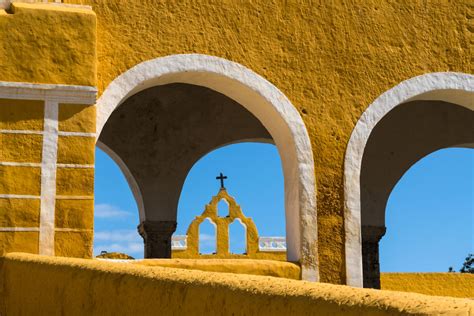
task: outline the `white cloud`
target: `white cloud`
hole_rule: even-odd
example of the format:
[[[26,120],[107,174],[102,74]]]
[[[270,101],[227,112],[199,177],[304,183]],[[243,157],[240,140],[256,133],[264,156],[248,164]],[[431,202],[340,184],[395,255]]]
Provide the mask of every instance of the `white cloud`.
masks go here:
[[[213,235],[202,233],[203,234],[199,234],[199,240],[204,242],[204,241],[208,242],[206,241],[214,241],[215,243],[216,237],[217,236]]]
[[[131,213],[120,209],[110,204],[104,203],[100,203],[102,204],[96,204],[95,207],[95,217],[100,218],[121,218],[133,215]]]
[[[94,237],[95,241],[110,242],[130,242],[138,240],[141,240],[141,236],[139,235],[137,230],[113,230],[109,231],[99,231],[95,232]]]

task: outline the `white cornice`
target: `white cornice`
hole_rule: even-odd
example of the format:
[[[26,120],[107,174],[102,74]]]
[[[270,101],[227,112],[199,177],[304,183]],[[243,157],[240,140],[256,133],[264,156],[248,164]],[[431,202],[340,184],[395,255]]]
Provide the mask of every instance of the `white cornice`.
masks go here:
[[[8,82],[0,81],[0,98],[32,100],[45,100],[54,101],[60,103],[96,104],[97,91],[96,87],[86,86],[55,84],[38,84],[18,82]]]

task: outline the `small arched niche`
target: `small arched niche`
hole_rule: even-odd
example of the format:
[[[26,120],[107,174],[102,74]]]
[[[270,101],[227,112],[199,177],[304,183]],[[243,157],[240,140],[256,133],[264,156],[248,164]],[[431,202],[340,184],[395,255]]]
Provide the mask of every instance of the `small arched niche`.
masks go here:
[[[217,226],[210,218],[206,218],[199,226],[199,254],[217,254]]]
[[[221,199],[217,205],[217,212],[219,217],[225,217],[229,216],[229,205],[226,199]]]

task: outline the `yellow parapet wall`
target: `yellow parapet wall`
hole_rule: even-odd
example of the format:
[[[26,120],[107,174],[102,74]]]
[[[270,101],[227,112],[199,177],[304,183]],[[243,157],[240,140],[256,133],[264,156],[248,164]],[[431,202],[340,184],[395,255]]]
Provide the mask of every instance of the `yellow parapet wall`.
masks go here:
[[[409,292],[413,292],[430,295],[445,296],[474,298],[474,274],[448,273],[383,273],[381,276],[381,287],[385,290],[389,290]]]
[[[238,259],[148,259],[144,260],[134,261],[134,263],[139,265],[176,268],[183,269],[207,271],[243,274],[261,275],[279,277],[298,280],[301,279],[301,267],[297,264],[288,262],[273,260]]]
[[[474,311],[474,301],[465,299],[432,297],[419,294],[359,289],[343,286],[292,280],[261,276],[244,275],[142,266],[123,263],[111,263],[94,260],[50,257],[27,254],[9,254],[1,259],[0,314],[5,315],[138,315],[273,315],[430,315],[434,314],[453,315],[471,315]]]

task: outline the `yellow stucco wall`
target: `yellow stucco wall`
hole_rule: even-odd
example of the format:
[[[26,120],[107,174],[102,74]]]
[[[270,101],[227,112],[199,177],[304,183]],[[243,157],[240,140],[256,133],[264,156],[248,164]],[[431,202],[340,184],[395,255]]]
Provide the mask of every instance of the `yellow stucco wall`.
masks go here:
[[[91,137],[71,136],[67,136],[65,137],[59,136],[58,143],[58,157],[57,159],[58,163],[73,164],[94,164],[95,148],[95,138]]]
[[[406,292],[413,292],[430,295],[460,297],[464,297],[474,299],[474,274],[460,273],[381,273],[381,288],[385,290],[401,291]]]
[[[93,231],[55,231],[55,255],[58,256],[68,257],[87,258],[92,258]]]
[[[352,3],[338,2],[324,2],[316,4],[305,1],[268,1],[228,2],[224,5],[202,0],[198,6],[189,1],[91,1],[65,0],[90,4],[97,15],[98,85],[100,92],[117,76],[140,62],[162,56],[183,53],[198,53],[218,56],[240,63],[266,78],[287,95],[303,117],[312,142],[318,191],[319,255],[321,281],[339,283],[345,280],[343,222],[343,159],[348,139],[356,121],[367,106],[383,92],[404,80],[427,72],[444,71],[473,72],[474,65],[471,61],[473,27],[473,9],[469,0],[433,2],[356,1]]]
[[[0,240],[2,241],[0,244],[0,256],[10,252],[19,251],[30,253],[38,253],[39,243],[38,245],[39,233],[37,232],[18,232],[4,231],[0,231]]]
[[[86,196],[93,197],[94,189],[94,169],[70,168],[58,168],[57,173],[57,195],[76,196]]]
[[[434,297],[419,294],[372,290],[262,276],[223,273],[156,267],[149,267],[123,263],[112,263],[95,260],[50,257],[22,254],[10,254],[0,260],[0,313],[7,315],[23,314],[28,315],[36,314],[51,315],[63,314],[72,315],[84,314],[89,315],[202,315],[206,314],[243,315],[429,315],[437,314],[452,315],[467,315],[474,311],[474,301],[465,299]]]
[[[93,229],[94,212],[94,201],[91,199],[87,200],[65,199],[56,199],[55,226],[58,228],[68,228]]]
[[[43,139],[42,135],[28,134],[0,134],[0,145],[2,150],[0,152],[0,161],[19,162],[23,162],[40,163],[42,159],[42,151]]]
[[[317,183],[320,276],[323,282],[343,283],[345,279],[343,203],[343,157],[351,131],[363,111],[377,96],[403,80],[425,73],[440,71],[474,72],[474,65],[471,60],[474,27],[473,22],[474,10],[469,0],[432,2],[357,1],[353,3],[325,2],[317,5],[304,1],[267,1],[229,2],[224,5],[202,0],[199,5],[189,1],[111,1],[67,0],[64,2],[91,4],[97,17],[97,30],[94,13],[86,10],[56,7],[44,5],[14,4],[13,14],[0,14],[0,80],[95,85],[102,91],[116,77],[140,62],[166,55],[185,53],[198,53],[218,56],[240,63],[266,78],[287,95],[300,113],[307,127],[314,150],[315,168]],[[93,195],[93,173],[89,170],[59,170],[58,171],[58,194]],[[32,32],[22,32],[28,26]]]
[[[59,104],[58,122],[59,120],[58,126],[59,130],[67,132],[74,132],[95,133],[96,115],[96,108],[95,106],[76,104]]]
[[[4,198],[0,200],[0,227],[39,227],[40,203],[40,199],[8,199]]]
[[[0,179],[3,179],[0,183],[0,194],[30,195],[40,196],[41,173],[41,169],[35,167],[23,166],[4,166],[0,165]]]
[[[43,130],[44,114],[44,102],[35,100],[22,100],[0,99],[0,130],[4,130],[8,133],[0,133],[0,162],[20,163],[20,165],[0,165],[0,194],[4,195],[0,200],[0,228],[8,230],[13,227],[31,228],[32,230],[39,229],[40,205],[41,168],[27,165],[21,166],[21,163],[41,164],[43,139],[42,135],[34,134],[25,134],[9,133],[16,131],[39,131]],[[35,231],[0,231],[0,255],[12,251],[20,251],[38,253],[38,243],[39,233]],[[37,196],[37,198],[22,199],[4,197],[12,194]]]
[[[26,130],[39,131],[43,130],[44,114],[44,101],[34,100],[24,100],[0,99],[0,129],[13,130]],[[0,80],[5,81],[2,74],[0,74]]]
[[[0,10],[0,31],[0,81],[28,82],[33,83],[57,83],[96,86],[96,19],[93,11],[79,8],[67,8],[55,5],[14,3],[9,14],[5,14],[4,10]]]

